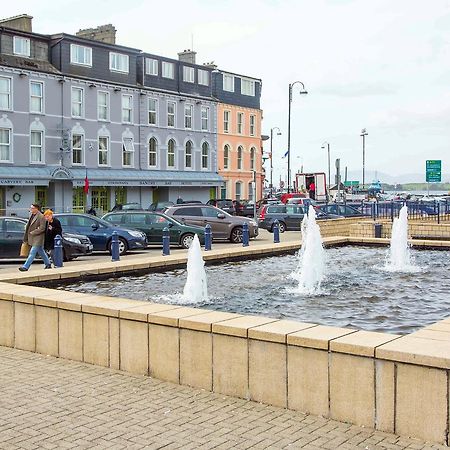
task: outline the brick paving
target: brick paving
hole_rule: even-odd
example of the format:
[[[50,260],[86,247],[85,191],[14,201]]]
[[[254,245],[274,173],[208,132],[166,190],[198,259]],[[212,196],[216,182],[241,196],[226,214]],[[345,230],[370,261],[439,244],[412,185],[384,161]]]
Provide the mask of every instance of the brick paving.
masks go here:
[[[86,364],[0,347],[0,449],[143,449],[330,449],[442,449],[447,448],[326,419],[199,390]]]

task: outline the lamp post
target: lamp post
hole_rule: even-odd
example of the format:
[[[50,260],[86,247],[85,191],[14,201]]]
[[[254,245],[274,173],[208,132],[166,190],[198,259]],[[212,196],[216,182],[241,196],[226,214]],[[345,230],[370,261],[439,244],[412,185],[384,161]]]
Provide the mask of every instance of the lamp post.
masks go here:
[[[363,128],[360,135],[362,138],[362,187],[364,190],[365,184],[365,138],[368,134],[365,128]]]
[[[279,127],[272,127],[270,131],[270,197],[274,196],[273,195],[273,131],[277,129],[277,134],[275,135],[281,135],[281,131]]]
[[[322,144],[321,148],[325,150],[325,146],[327,146],[328,158],[328,186],[331,186],[331,179],[330,162],[330,143],[326,141]]]
[[[305,88],[304,83],[300,81],[296,81],[289,84],[289,96],[288,119],[288,142],[287,155],[288,159],[287,164],[287,182],[288,194],[290,191],[291,178],[290,169],[290,137],[291,115],[292,92],[293,88],[297,84],[301,85],[300,95],[305,95],[308,93]]]

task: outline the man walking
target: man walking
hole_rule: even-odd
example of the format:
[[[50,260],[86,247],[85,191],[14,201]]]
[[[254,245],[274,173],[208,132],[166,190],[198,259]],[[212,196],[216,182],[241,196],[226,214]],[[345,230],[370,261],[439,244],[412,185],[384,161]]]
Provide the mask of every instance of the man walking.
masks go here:
[[[20,271],[27,271],[32,263],[37,253],[40,255],[44,262],[45,269],[51,268],[51,263],[43,247],[44,243],[46,227],[46,221],[43,214],[39,210],[39,205],[33,203],[30,208],[30,212],[31,214],[26,227],[23,241],[32,247],[28,256],[28,257],[22,267],[18,267]]]
[[[44,249],[49,252],[50,252],[50,256],[53,263],[54,263],[54,258],[53,254],[54,250],[54,245],[55,237],[58,235],[62,237],[62,228],[61,224],[59,220],[53,216],[53,210],[47,209],[44,213],[44,217],[47,222],[44,244]]]

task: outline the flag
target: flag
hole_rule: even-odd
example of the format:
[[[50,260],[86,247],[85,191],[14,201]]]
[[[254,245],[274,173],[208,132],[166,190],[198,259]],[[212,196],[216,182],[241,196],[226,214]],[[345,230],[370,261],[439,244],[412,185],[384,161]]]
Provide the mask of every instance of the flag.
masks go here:
[[[89,190],[89,181],[87,173],[87,169],[86,172],[86,174],[84,182],[84,187],[83,189],[85,194],[87,195]]]
[[[286,158],[288,156],[289,152],[289,151],[288,149],[282,158]]]

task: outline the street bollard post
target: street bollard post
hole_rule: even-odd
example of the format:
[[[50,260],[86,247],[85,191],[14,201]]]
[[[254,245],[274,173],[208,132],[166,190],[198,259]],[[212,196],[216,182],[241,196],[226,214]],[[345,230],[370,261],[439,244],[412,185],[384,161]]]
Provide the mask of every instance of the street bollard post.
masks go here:
[[[279,221],[276,219],[274,222],[273,227],[274,243],[280,243],[279,225]]]
[[[205,243],[204,247],[205,251],[207,251],[211,250],[212,238],[212,233],[210,224],[206,224],[205,229]]]
[[[171,255],[170,254],[170,240],[169,231],[168,227],[164,227],[163,232],[163,239],[162,237],[163,243],[163,248],[162,255],[165,256]]]
[[[53,260],[54,267],[63,267],[63,251],[62,238],[60,235],[56,235],[54,239],[54,243]]]
[[[113,231],[112,235],[111,244],[111,259],[114,263],[115,262],[120,260],[119,243],[119,239],[117,231]]]
[[[242,232],[242,242],[243,247],[249,246],[249,227],[247,222],[244,222]]]

